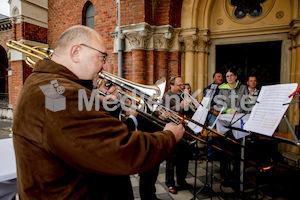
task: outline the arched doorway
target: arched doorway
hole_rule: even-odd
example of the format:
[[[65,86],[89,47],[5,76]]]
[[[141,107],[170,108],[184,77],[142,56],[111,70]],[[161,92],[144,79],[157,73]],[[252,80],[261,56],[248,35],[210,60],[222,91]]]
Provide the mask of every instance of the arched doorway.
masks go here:
[[[218,1],[212,0],[183,0],[181,21],[182,27],[181,37],[184,44],[184,52],[182,58],[183,76],[190,82],[192,82],[195,88],[202,89],[212,82],[212,76],[218,67],[217,61],[220,57],[219,53],[225,53],[230,55],[229,49],[221,51],[216,49],[234,46],[237,48],[243,48],[244,51],[259,44],[263,46],[267,45],[270,52],[273,50],[269,43],[278,42],[276,48],[278,53],[276,59],[276,70],[275,79],[267,82],[267,84],[286,83],[291,82],[291,65],[292,57],[290,49],[292,42],[290,36],[291,26],[290,26],[292,14],[296,15],[297,10],[292,10],[290,1],[280,0],[266,0],[259,4],[264,9],[260,11],[260,15],[254,16],[245,14],[245,17],[235,16],[233,11],[236,7],[233,5],[231,0]],[[255,61],[253,56],[240,58],[244,64],[242,77],[247,77],[248,73],[245,63]],[[231,56],[239,57],[239,52]],[[266,59],[274,59],[264,54]],[[244,6],[242,10],[249,10]],[[262,77],[264,74],[257,73]],[[274,62],[270,60],[269,64]]]

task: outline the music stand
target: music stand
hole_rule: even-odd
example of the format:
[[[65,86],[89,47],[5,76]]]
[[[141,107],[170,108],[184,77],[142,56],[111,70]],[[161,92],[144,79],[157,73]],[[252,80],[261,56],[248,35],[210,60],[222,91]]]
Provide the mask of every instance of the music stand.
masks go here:
[[[224,134],[226,135],[228,133],[231,132],[236,139],[240,139],[241,138],[242,140],[241,145],[242,143],[240,154],[240,161],[241,159],[239,166],[240,170],[239,175],[239,194],[237,195],[242,196],[243,196],[243,192],[244,188],[243,189],[244,179],[244,163],[243,163],[245,158],[245,154],[243,146],[245,146],[245,138],[246,136],[238,138],[236,138],[237,136],[233,134],[233,130],[245,132],[248,132],[244,130],[232,126],[237,122],[247,115],[246,113],[239,117],[238,118],[238,119],[233,122],[232,122],[236,115],[236,113],[234,113],[229,123],[229,125],[225,126],[224,127],[228,129]],[[219,187],[222,187],[222,183],[221,186]],[[224,136],[226,137],[228,136]],[[221,190],[222,192],[222,189]]]
[[[204,192],[208,190],[208,191],[210,194],[211,200],[213,196],[219,197],[217,198],[220,199],[220,197],[214,192],[212,188],[214,175],[213,174],[213,157],[212,159],[213,152],[210,156],[209,153],[209,149],[212,149],[212,145],[213,139],[213,133],[209,131],[207,131],[206,141],[207,145],[206,164],[205,182],[203,186],[196,192],[196,186],[197,168],[197,160],[195,156],[195,179],[194,186],[195,184],[194,191],[194,195],[193,200],[197,197],[197,195],[204,191]],[[208,166],[209,160],[211,163],[211,169],[210,178],[211,182],[209,186],[208,182],[208,172],[209,168]],[[224,108],[223,106],[222,108],[213,124],[208,128],[212,128],[214,127],[222,112]],[[209,134],[212,134],[211,138],[212,138],[210,141],[209,138]]]
[[[208,141],[208,138],[210,133],[207,133],[207,139],[206,137],[207,146],[207,150],[206,165],[205,182],[203,186],[196,192],[196,186],[194,190],[194,195],[193,199],[195,200],[195,199],[197,196],[199,194],[206,191],[210,193],[210,194],[211,200],[213,196],[217,196],[219,200],[221,198],[214,192],[212,188],[213,182],[213,177],[214,179],[213,172],[213,160],[212,155],[214,154],[209,155],[208,153],[209,149],[210,146],[211,148],[211,144],[212,140],[210,141]],[[211,182],[209,186],[208,179],[208,172],[209,168],[208,164],[210,160],[211,164],[211,169],[210,178]],[[195,186],[196,184],[196,178],[197,164],[197,160],[195,160]]]

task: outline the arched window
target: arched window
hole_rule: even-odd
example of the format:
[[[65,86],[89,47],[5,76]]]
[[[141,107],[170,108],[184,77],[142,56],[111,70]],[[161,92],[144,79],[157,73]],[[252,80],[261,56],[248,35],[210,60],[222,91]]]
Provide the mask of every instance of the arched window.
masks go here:
[[[7,75],[8,61],[7,54],[4,48],[0,45],[0,103],[2,98],[1,96],[4,93],[8,93],[8,84]]]
[[[83,9],[83,18],[82,22],[83,20],[83,25],[85,25],[89,27],[94,29],[94,8],[93,4],[89,1],[87,1]]]

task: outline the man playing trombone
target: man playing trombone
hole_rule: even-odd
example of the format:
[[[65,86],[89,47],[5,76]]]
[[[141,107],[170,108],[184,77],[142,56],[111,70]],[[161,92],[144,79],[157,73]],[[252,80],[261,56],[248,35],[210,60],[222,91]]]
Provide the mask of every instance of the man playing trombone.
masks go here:
[[[84,91],[87,97],[91,97],[93,88],[95,88],[99,71],[107,69],[106,63],[107,51],[103,38],[94,30],[87,27],[78,25],[70,28],[61,35],[57,42],[52,59],[39,61],[35,66],[32,73],[27,79],[19,96],[17,107],[14,113],[13,130],[13,137],[17,166],[18,193],[21,199],[133,199],[130,183],[126,176],[146,171],[164,160],[172,151],[183,135],[184,130],[183,125],[167,124],[162,131],[152,133],[138,132],[129,132],[125,124],[112,116],[101,106],[99,110],[94,109],[88,110],[87,106],[79,109],[79,91]],[[102,105],[106,102],[118,98],[118,93],[115,86],[109,87],[103,84],[98,89],[109,97],[98,96]],[[45,97],[42,90],[44,86],[51,95]],[[58,106],[61,110],[52,110],[48,106]],[[118,184],[120,179],[123,185]],[[98,106],[92,101],[93,106]],[[65,98],[65,102],[61,101]]]

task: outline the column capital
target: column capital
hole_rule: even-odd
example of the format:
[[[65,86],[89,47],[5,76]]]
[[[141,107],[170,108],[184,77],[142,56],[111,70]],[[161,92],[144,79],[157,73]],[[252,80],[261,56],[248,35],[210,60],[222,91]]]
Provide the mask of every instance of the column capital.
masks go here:
[[[198,42],[199,37],[197,36],[199,35],[194,34],[193,35],[189,35],[181,36],[179,37],[179,41],[183,43],[184,51],[186,52],[190,51],[194,51],[196,50],[195,48]]]
[[[211,43],[210,37],[209,36],[205,36],[201,35],[203,36],[198,36],[199,40],[198,38],[197,52],[201,52],[206,53],[208,51],[207,48]]]
[[[145,50],[147,48],[149,41],[150,37],[153,35],[152,31],[146,30],[140,30],[142,31],[138,31],[127,33],[125,34],[125,38],[128,39],[129,42],[131,46],[132,51],[133,50]]]
[[[291,49],[300,47],[300,19],[296,19],[298,20],[295,20],[290,24],[291,28],[289,33],[289,37],[292,41],[292,44]]]
[[[149,50],[164,51],[179,51],[180,49],[178,38],[178,36],[181,30],[180,28],[174,28],[170,25],[156,26],[152,26],[144,22],[140,23],[121,26],[122,34],[124,35],[125,43],[125,52],[130,52],[137,49]],[[110,34],[114,39],[114,52],[117,52],[117,29]]]

